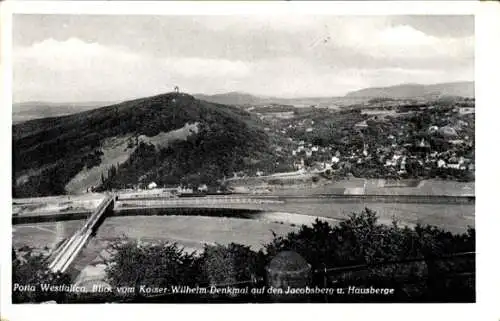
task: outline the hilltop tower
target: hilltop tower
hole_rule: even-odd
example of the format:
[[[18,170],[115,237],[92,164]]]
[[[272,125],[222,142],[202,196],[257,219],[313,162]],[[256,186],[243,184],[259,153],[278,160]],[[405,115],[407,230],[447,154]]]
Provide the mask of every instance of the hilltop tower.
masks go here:
[[[179,94],[179,87],[177,86],[174,87],[174,92],[177,94]]]

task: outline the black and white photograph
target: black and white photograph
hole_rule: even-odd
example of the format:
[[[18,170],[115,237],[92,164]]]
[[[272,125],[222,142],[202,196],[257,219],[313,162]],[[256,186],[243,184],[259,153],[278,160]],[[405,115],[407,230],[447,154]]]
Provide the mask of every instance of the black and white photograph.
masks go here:
[[[476,303],[475,128],[475,18],[473,14],[338,15],[333,12],[326,14],[280,15],[258,14],[13,14],[12,19],[12,232],[12,265],[11,300],[14,305],[30,303],[78,304],[271,303]]]

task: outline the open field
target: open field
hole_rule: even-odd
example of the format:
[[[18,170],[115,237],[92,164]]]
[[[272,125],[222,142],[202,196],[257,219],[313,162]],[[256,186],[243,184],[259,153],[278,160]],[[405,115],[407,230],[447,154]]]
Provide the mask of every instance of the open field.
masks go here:
[[[246,178],[239,181],[235,180],[231,181],[232,188],[236,188],[241,183],[245,190],[251,192],[252,189],[267,190],[272,194],[281,195],[298,195],[341,194],[388,195],[406,195],[429,196],[475,196],[475,182],[462,182],[439,180],[418,180],[414,179],[406,180],[395,180],[354,178],[329,181],[322,179],[316,184],[312,183],[273,185],[268,183],[266,178]]]
[[[397,115],[397,111],[394,109],[387,110],[383,109],[379,109],[375,107],[374,108],[370,108],[364,109],[361,110],[361,114],[365,115],[376,116],[393,116]]]
[[[199,122],[192,123],[194,124],[187,123],[181,128],[167,132],[162,132],[155,136],[149,137],[145,135],[139,135],[139,141],[149,144],[153,144],[157,148],[159,149],[168,147],[170,144],[176,141],[186,141],[189,135],[198,133],[198,128]]]
[[[102,175],[107,176],[108,169],[113,165],[120,164],[128,160],[130,156],[134,151],[135,147],[129,148],[128,143],[132,136],[133,135],[124,135],[126,136],[107,139],[103,142],[101,150],[103,153],[100,164],[89,169],[87,168],[82,169],[80,172],[69,181],[65,188],[68,193],[85,193],[88,188],[99,186],[102,183],[101,180]]]

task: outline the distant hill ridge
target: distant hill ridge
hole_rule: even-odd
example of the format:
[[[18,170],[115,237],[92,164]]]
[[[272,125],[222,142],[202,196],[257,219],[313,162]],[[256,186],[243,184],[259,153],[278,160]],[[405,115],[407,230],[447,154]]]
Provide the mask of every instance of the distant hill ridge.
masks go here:
[[[455,82],[434,84],[430,85],[420,84],[403,84],[392,86],[367,88],[350,92],[342,97],[313,97],[291,98],[266,97],[239,92],[233,92],[211,95],[199,94],[195,95],[196,98],[215,103],[231,105],[247,105],[282,104],[310,104],[312,105],[324,103],[331,103],[348,99],[377,98],[432,98],[448,96],[474,97],[474,82]]]
[[[349,92],[346,97],[384,98],[418,98],[420,97],[425,98],[430,97],[451,96],[474,97],[474,89],[475,83],[471,81],[472,82],[455,82],[434,84],[430,85],[416,84],[406,84],[384,87],[367,88],[355,91]]]
[[[211,95],[201,94],[193,95],[198,99],[220,104],[243,106],[256,106],[271,105],[275,104],[280,105],[289,105],[306,107],[314,105],[318,105],[325,104],[330,105],[336,103],[340,103],[344,105],[348,105],[360,100],[359,98],[350,98],[329,96],[321,97],[308,97],[286,98],[279,97],[261,96],[239,92],[231,92],[227,93]]]
[[[404,84],[392,86],[367,88],[350,92],[344,96],[340,97],[315,97],[285,98],[262,96],[236,91],[226,93],[210,95],[204,94],[193,94],[194,98],[207,102],[232,106],[265,105],[275,104],[301,106],[322,105],[348,105],[372,98],[432,98],[446,96],[451,96],[474,97],[474,82],[452,82],[429,85],[417,84]],[[99,102],[63,103],[41,102],[35,101],[31,102],[14,103],[12,111],[13,122],[17,123],[29,120],[43,118],[68,115],[94,109],[99,107],[113,105],[113,102]]]
[[[259,104],[267,98],[253,95],[247,93],[239,92],[227,92],[229,93],[217,94],[213,95],[197,94],[194,96],[198,99],[207,101],[215,103],[230,105],[246,105]]]
[[[30,101],[28,102],[14,103],[12,106],[12,115],[13,123],[18,123],[24,121],[35,119],[68,115],[114,104],[111,102],[100,102],[96,101],[82,102],[63,102],[59,103],[39,101]]]

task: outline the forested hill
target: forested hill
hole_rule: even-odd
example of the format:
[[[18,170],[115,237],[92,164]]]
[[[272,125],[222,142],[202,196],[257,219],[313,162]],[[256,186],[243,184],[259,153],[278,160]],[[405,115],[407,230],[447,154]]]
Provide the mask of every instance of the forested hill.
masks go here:
[[[71,115],[27,121],[13,126],[13,192],[15,197],[50,195],[67,193],[66,186],[75,176],[96,167],[107,167],[108,171],[102,174],[101,184],[117,187],[153,180],[173,184],[183,179],[204,173],[210,177],[195,177],[202,180],[213,180],[224,175],[228,175],[244,166],[246,162],[257,162],[264,155],[270,155],[268,148],[268,138],[261,125],[260,120],[236,107],[216,104],[198,100],[187,94],[168,93],[162,95],[134,100]],[[169,138],[168,133],[185,128],[189,124],[196,124],[197,129],[182,139]],[[119,163],[102,164],[101,162],[120,159]],[[124,151],[129,155],[115,156]]]

